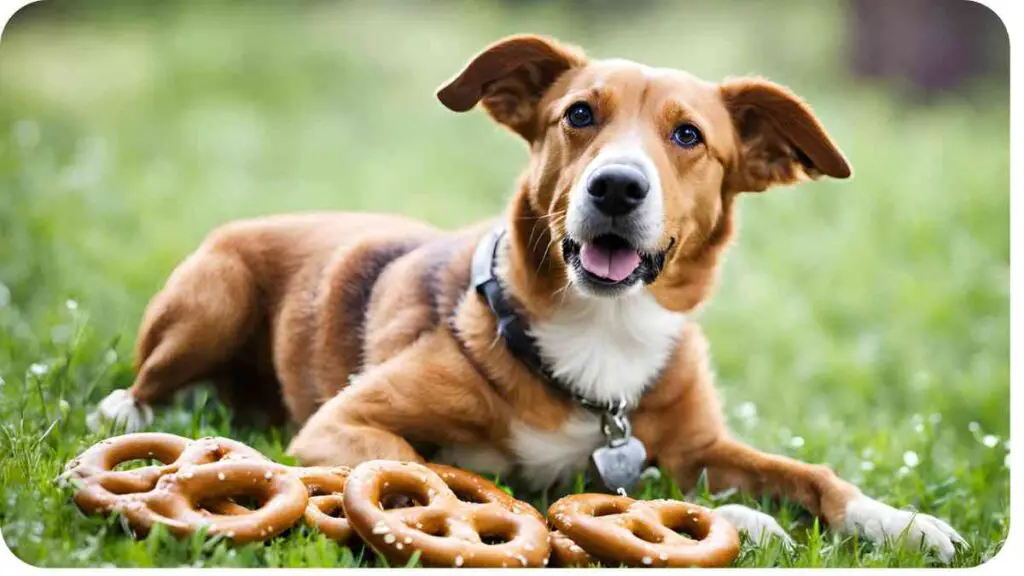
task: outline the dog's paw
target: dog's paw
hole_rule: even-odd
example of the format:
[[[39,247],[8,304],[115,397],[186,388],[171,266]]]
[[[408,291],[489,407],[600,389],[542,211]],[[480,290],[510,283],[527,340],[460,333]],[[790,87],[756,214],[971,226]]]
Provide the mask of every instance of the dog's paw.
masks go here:
[[[950,526],[945,522],[932,516],[907,510],[900,510],[866,496],[860,496],[847,505],[843,527],[846,532],[859,534],[877,544],[894,542],[902,538],[904,545],[914,547],[922,546],[935,552],[941,562],[948,564],[955,554],[955,544],[967,546],[966,541]]]
[[[124,389],[119,389],[114,391],[101,401],[97,408],[87,416],[86,423],[90,430],[97,431],[107,423],[112,421],[124,426],[126,432],[135,432],[149,426],[153,420],[153,414],[150,407],[137,401]]]
[[[730,504],[715,508],[714,513],[723,517],[740,532],[747,534],[748,538],[754,542],[760,544],[766,543],[769,536],[775,536],[779,538],[787,549],[791,550],[794,546],[793,540],[772,516],[739,504]]]

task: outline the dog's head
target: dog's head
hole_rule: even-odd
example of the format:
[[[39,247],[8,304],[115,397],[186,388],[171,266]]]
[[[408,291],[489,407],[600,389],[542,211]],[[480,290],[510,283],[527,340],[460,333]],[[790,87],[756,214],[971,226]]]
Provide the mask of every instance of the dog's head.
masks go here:
[[[468,111],[479,102],[497,122],[521,135],[531,147],[531,160],[513,211],[513,239],[518,241],[522,267],[536,274],[526,283],[542,292],[553,293],[568,283],[582,294],[595,297],[617,297],[647,286],[663,306],[686,311],[702,301],[714,270],[717,252],[730,236],[732,199],[738,192],[757,191],[823,175],[844,179],[852,174],[849,165],[806,104],[782,86],[755,77],[715,83],[707,82],[681,71],[652,68],[624,60],[588,60],[580,50],[540,36],[522,35],[499,40],[476,55],[461,72],[438,90],[438,99],[452,111]]]

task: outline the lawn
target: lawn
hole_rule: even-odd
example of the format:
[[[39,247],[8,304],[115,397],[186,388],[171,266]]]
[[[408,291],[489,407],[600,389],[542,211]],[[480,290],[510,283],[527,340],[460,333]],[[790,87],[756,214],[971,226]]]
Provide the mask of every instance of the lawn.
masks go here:
[[[54,481],[66,461],[109,432],[89,433],[84,416],[109,391],[131,384],[135,331],[146,302],[176,265],[216,224],[239,217],[311,209],[393,211],[454,228],[500,211],[526,158],[524,147],[478,112],[455,116],[436,102],[432,92],[479,48],[507,32],[546,32],[580,44],[595,56],[618,56],[687,70],[710,79],[755,72],[787,84],[810,101],[855,168],[853,181],[811,183],[742,199],[740,234],[726,261],[717,295],[696,314],[709,336],[725,408],[736,434],[760,448],[830,465],[870,494],[898,507],[910,506],[948,520],[972,545],[954,563],[972,567],[995,555],[1009,525],[1009,141],[1007,93],[983,83],[966,96],[913,105],[886,88],[844,74],[843,4],[810,0],[781,3],[733,0],[602,11],[574,3],[383,2],[275,4],[227,2],[139,4],[123,3],[13,20],[0,42],[0,531],[8,547],[29,564],[51,566],[345,566],[373,560],[302,527],[266,544],[238,546],[199,537],[178,541],[157,530],[144,540],[132,540],[115,519],[82,516]],[[935,563],[927,554],[872,546],[819,527],[793,506],[698,491],[686,496],[699,503],[744,502],[775,514],[800,543],[794,553],[744,544],[739,566],[926,566]],[[280,461],[292,430],[240,429],[213,396],[201,386],[158,413],[153,429],[195,437],[214,434],[241,439]],[[643,496],[678,495],[666,482],[644,486]]]

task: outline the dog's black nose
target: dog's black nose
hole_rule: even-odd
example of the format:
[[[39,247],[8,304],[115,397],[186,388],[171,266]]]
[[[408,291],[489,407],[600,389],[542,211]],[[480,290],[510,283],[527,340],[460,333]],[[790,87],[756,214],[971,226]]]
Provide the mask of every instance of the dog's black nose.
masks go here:
[[[621,216],[627,214],[637,208],[647,196],[650,186],[649,180],[639,169],[628,165],[616,164],[603,167],[594,172],[588,181],[588,192],[592,201],[599,210],[609,216]]]

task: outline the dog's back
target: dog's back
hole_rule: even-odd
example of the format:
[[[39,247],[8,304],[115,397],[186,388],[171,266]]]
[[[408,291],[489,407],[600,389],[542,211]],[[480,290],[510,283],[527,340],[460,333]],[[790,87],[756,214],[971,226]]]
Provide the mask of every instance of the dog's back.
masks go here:
[[[364,360],[363,330],[376,284],[385,270],[397,260],[447,234],[421,222],[393,215],[345,213],[307,213],[237,221],[216,228],[197,249],[174,270],[163,289],[147,306],[136,351],[140,381],[179,382],[212,379],[224,400],[233,404],[238,415],[283,421],[288,415],[301,422],[325,399],[335,394]],[[137,386],[143,401],[164,399],[163,386]]]

